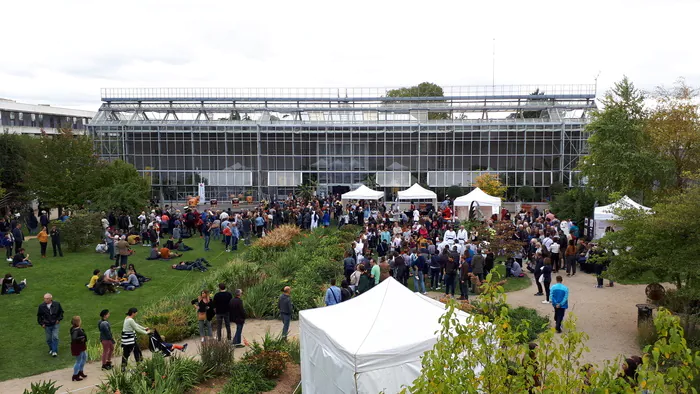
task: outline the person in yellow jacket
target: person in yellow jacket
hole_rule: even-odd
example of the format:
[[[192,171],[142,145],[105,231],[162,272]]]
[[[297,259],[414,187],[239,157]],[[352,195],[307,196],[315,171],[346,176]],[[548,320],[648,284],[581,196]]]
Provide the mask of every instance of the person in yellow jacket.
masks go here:
[[[44,226],[38,234],[37,236],[37,240],[39,241],[41,249],[41,257],[44,258],[46,257],[46,253],[48,242],[48,237],[49,239],[47,228]]]

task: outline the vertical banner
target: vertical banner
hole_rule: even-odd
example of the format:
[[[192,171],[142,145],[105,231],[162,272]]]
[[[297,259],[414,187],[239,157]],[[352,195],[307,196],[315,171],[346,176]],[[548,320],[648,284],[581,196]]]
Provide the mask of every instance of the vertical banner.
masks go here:
[[[203,203],[206,201],[205,198],[205,184],[203,183],[199,183],[198,186],[198,192],[199,200],[202,204]]]

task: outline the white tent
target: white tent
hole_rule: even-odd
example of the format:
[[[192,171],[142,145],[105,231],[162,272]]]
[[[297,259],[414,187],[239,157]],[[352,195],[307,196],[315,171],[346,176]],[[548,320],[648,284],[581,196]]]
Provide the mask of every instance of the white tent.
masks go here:
[[[466,195],[456,198],[454,201],[455,210],[459,207],[470,207],[472,202],[476,201],[481,208],[490,207],[488,216],[499,213],[499,210],[502,204],[501,198],[489,195],[479,188],[477,187]],[[467,219],[468,214],[468,210],[466,215],[458,213],[458,217]]]
[[[384,197],[384,192],[378,191],[373,190],[363,184],[355,190],[342,194],[341,199],[344,200],[378,200]]]
[[[409,189],[398,192],[398,200],[407,200],[411,201],[422,200],[432,200],[435,206],[437,203],[437,195],[433,192],[424,188],[417,183],[414,183]]]
[[[433,347],[437,340],[437,333],[441,328],[439,318],[446,312],[443,304],[411,291],[392,278],[388,278],[365,294],[334,306],[305,310],[300,312],[301,370],[303,392],[308,394],[321,393],[376,393],[382,391],[389,394],[397,393],[403,385],[409,385],[419,376],[421,369],[421,356]],[[463,322],[468,322],[469,314],[459,311],[456,316]]]
[[[607,205],[594,208],[594,214],[595,230],[593,239],[597,239],[602,238],[605,234],[605,229],[609,226],[613,226],[612,221],[620,219],[615,213],[616,210],[623,209],[638,209],[650,212],[651,208],[643,206],[637,203],[625,195],[621,199],[614,203]]]

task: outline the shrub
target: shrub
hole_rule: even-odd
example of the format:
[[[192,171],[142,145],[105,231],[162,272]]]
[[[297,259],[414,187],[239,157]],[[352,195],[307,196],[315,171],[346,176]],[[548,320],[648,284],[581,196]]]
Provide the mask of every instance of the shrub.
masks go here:
[[[103,351],[101,341],[88,341],[87,345],[88,361],[96,361],[101,360],[101,356]],[[120,338],[117,338],[114,347],[113,356],[118,357],[122,355],[122,350],[120,342]]]
[[[523,307],[518,307],[513,309],[509,309],[508,313],[511,320],[511,324],[519,331],[523,332],[528,336],[521,338],[521,342],[529,342],[535,340],[539,334],[545,331],[549,326],[549,318],[539,315],[535,309]]]
[[[122,393],[137,394],[156,393],[183,394],[187,392],[200,382],[210,377],[207,373],[202,373],[202,363],[193,359],[174,356],[166,358],[159,354],[154,354],[152,358],[146,359],[136,366],[134,372],[123,372],[119,369],[114,369],[109,372],[102,384],[98,386],[99,392],[113,394],[117,389]]]
[[[51,380],[47,381],[42,381],[39,383],[31,383],[29,390],[25,389],[23,394],[53,394],[57,393],[62,386],[54,386],[58,382]]]
[[[269,379],[275,379],[282,375],[286,369],[287,363],[291,361],[291,358],[287,352],[276,350],[264,350],[257,352],[250,352],[245,355],[243,360],[248,363],[261,369],[263,376]]]
[[[166,297],[155,303],[144,308],[142,324],[157,331],[170,342],[175,342],[183,340],[192,336],[197,332],[196,314],[191,305],[191,291],[178,297]],[[148,337],[142,334],[139,338],[139,344],[141,348],[148,348]]]
[[[300,343],[298,339],[296,338],[291,338],[293,339],[288,339],[286,347],[289,354],[292,359],[296,364],[300,364]]]
[[[295,225],[288,224],[277,227],[269,233],[263,238],[258,239],[254,242],[253,247],[266,248],[283,248],[289,246],[294,238],[300,234],[301,234],[301,229]]]
[[[261,318],[267,316],[273,316],[276,310],[277,298],[284,286],[284,282],[277,278],[268,278],[263,281],[249,288],[243,298],[244,305],[247,316],[254,318]]]
[[[220,376],[229,373],[234,363],[234,353],[235,347],[228,341],[208,341],[201,344],[200,349],[200,357],[203,365],[203,369],[215,376]]]
[[[228,383],[225,385],[221,393],[224,394],[256,394],[274,389],[276,382],[272,380],[265,378],[260,367],[246,363],[235,363],[232,369],[231,376],[232,376]]]
[[[257,284],[263,279],[265,275],[258,264],[247,262],[242,260],[234,259],[218,270],[214,274],[211,289],[215,288],[220,283],[225,283],[229,289],[234,289],[239,288],[245,290]]]
[[[61,225],[61,229],[62,235],[61,239],[69,251],[76,252],[87,246],[93,246],[102,239],[103,233],[101,222],[101,215],[98,213],[93,213],[82,211],[78,211],[73,213],[67,221]]]

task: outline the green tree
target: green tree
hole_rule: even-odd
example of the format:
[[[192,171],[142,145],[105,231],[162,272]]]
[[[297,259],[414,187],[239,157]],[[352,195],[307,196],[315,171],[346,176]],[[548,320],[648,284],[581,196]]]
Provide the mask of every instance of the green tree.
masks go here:
[[[444,93],[442,87],[433,83],[428,82],[424,82],[415,86],[398,88],[398,89],[389,90],[387,93],[387,97],[405,97],[409,98],[432,97],[444,97]],[[450,118],[450,114],[445,112],[429,112],[428,117],[429,120],[442,120]],[[428,101],[430,103],[445,102],[443,101]]]
[[[418,378],[401,392],[406,394],[479,393],[493,394],[510,393],[636,393],[646,389],[653,393],[690,393],[693,381],[700,371],[700,354],[688,349],[678,318],[662,309],[654,319],[660,339],[645,349],[644,363],[638,369],[637,387],[631,387],[627,380],[618,378],[620,359],[597,367],[586,365],[582,355],[588,350],[585,345],[589,336],[576,330],[576,317],[570,313],[564,323],[565,331],[556,338],[551,328],[541,333],[534,351],[519,339],[527,336],[528,324],[513,326],[503,288],[492,282],[490,274],[483,285],[478,307],[487,314],[472,314],[468,320],[459,319],[456,313],[459,304],[453,300],[448,301],[446,313],[439,319],[442,326],[436,345],[422,357],[422,371]]]
[[[453,185],[446,189],[446,195],[452,199],[453,200],[465,194],[464,188],[460,186],[456,185]]]
[[[305,201],[310,201],[315,195],[318,184],[315,180],[311,179],[305,179],[303,183],[297,186],[296,191],[296,196]]]
[[[633,209],[624,209],[618,212],[620,230],[606,234],[601,243],[607,250],[617,250],[617,255],[613,256],[609,272],[613,278],[636,278],[651,272],[659,283],[671,279],[679,290],[687,287],[700,295],[700,263],[698,259],[700,250],[700,186],[693,186],[682,194],[672,194],[662,202],[654,206],[653,214]]]
[[[98,169],[99,160],[94,151],[93,141],[89,138],[82,136],[75,136],[68,130],[64,130],[56,136],[44,135],[30,144],[31,148],[28,166],[27,183],[28,187],[45,206],[61,208],[72,206],[82,206],[85,202],[91,191],[89,186],[94,178],[94,174]]]
[[[600,205],[604,205],[608,201],[606,195],[602,193],[589,188],[578,187],[570,189],[564,193],[555,196],[550,203],[551,210],[561,219],[573,219],[577,224],[582,225],[585,217],[592,218],[596,201]]]
[[[682,78],[671,89],[657,88],[655,97],[657,104],[652,110],[645,126],[655,151],[670,163],[669,179],[667,183],[679,190],[686,186],[694,175],[700,174],[700,106],[697,102],[697,91],[688,86]]]
[[[536,193],[534,188],[532,186],[526,185],[521,187],[518,190],[518,197],[519,197],[521,201],[534,201]]]
[[[590,123],[585,128],[590,135],[588,139],[589,153],[579,161],[579,168],[588,179],[588,185],[607,194],[617,192],[642,199],[648,198],[655,183],[664,179],[664,172],[668,171],[669,163],[657,154],[653,147],[653,143],[645,129],[647,115],[644,109],[644,96],[626,76],[621,81],[615,84],[612,90],[608,91],[602,101],[604,109],[593,112]]]
[[[11,203],[21,203],[28,200],[27,190],[25,182],[28,166],[28,156],[29,152],[28,145],[28,137],[14,134],[0,134],[0,187],[3,191],[0,196],[4,196],[8,192]]]
[[[76,252],[88,246],[93,246],[102,239],[103,233],[101,223],[102,216],[98,213],[81,210],[72,212],[69,219],[64,223],[61,224],[62,240],[66,245],[68,250],[72,252]]]
[[[136,170],[134,166],[120,160],[109,163],[101,163],[97,172],[91,191],[88,196],[92,203],[91,208],[96,210],[111,211],[120,211],[132,213],[142,209],[147,206],[150,195],[151,189],[150,183]]]

